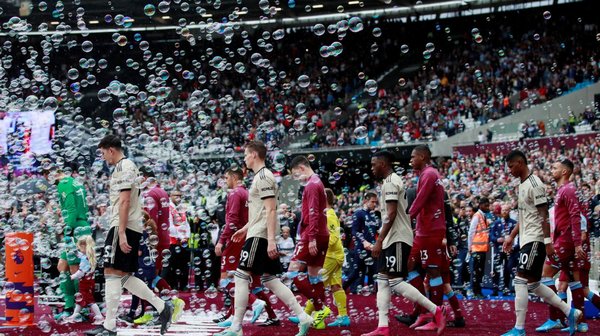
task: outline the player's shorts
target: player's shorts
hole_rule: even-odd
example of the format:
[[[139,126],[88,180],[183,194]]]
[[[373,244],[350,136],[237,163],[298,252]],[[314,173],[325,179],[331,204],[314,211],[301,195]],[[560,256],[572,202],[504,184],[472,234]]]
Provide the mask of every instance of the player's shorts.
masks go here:
[[[309,249],[309,242],[306,240],[302,240],[302,239],[298,241],[292,258],[291,259],[292,262],[298,262],[303,263],[309,266],[323,267],[329,243],[329,236],[316,236],[316,241],[318,252],[315,256],[311,255]]]
[[[222,252],[221,261],[221,274],[230,271],[235,271],[237,268],[239,263],[240,257],[244,244],[242,243],[236,243],[230,242],[225,248]]]
[[[103,259],[104,257],[104,268],[113,268],[124,272],[131,273],[138,271],[138,255],[140,239],[142,238],[142,234],[126,228],[126,233],[127,242],[131,247],[131,251],[127,254],[122,251],[119,245],[118,227],[111,227],[106,236]]]
[[[541,242],[531,242],[521,247],[519,253],[519,257],[517,271],[526,275],[531,276],[535,278],[541,278],[543,267],[545,262],[546,254],[545,245]]]
[[[449,267],[446,252],[446,248],[443,244],[444,235],[437,237],[431,237],[415,236],[413,244],[410,254],[410,260],[414,265],[415,267],[420,264],[423,269],[432,268],[437,268],[443,270]]]
[[[322,276],[324,285],[327,286],[336,286],[334,285],[342,286],[342,272],[343,260],[332,258],[326,257],[324,263]]]
[[[240,255],[240,259],[238,267],[239,269],[251,272],[254,275],[261,275],[265,274],[276,275],[282,273],[282,269],[279,257],[275,259],[271,259],[268,254],[268,243],[267,239],[258,237],[250,237],[245,241]]]
[[[549,265],[556,269],[558,269],[563,273],[568,275],[572,275],[574,271],[578,270],[576,261],[574,248],[570,247],[562,247],[554,246],[556,254],[554,258],[546,257],[545,264]]]
[[[580,259],[575,259],[574,264],[575,265],[574,269],[579,271],[579,275],[581,284],[585,287],[589,287],[589,275],[591,267],[591,263],[590,263],[589,259],[582,260]],[[564,282],[568,282],[572,281],[571,277],[565,272],[561,270],[559,277],[559,281]],[[546,261],[547,265],[550,262]],[[586,251],[585,247],[583,251]]]
[[[377,269],[378,273],[383,273],[395,277],[399,277],[406,278],[408,274],[408,262],[411,251],[411,246],[403,242],[395,242],[388,247],[382,250],[379,256],[377,264]]]

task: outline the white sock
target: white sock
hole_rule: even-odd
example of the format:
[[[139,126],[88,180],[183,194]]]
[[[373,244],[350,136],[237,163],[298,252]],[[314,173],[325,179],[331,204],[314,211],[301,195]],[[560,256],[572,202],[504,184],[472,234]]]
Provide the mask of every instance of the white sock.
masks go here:
[[[523,278],[517,276],[514,280],[515,298],[515,309],[516,319],[515,328],[520,329],[525,329],[525,321],[527,312],[528,302],[528,293],[527,280]]]
[[[304,322],[308,320],[309,316],[305,312],[296,299],[292,291],[286,286],[275,276],[270,275],[268,276],[262,276],[261,278],[263,285],[267,288],[283,302],[288,308],[292,310],[295,315],[299,318],[300,322]]]
[[[252,278],[249,274],[241,270],[237,270],[235,274],[234,312],[234,315],[231,327],[231,329],[237,331],[241,329],[243,318],[246,311],[250,292],[249,287]]]
[[[82,308],[81,305],[77,304],[76,304],[72,315],[70,317],[71,319],[75,319],[76,316],[80,313]]]
[[[121,281],[122,286],[128,290],[132,294],[137,296],[141,299],[145,300],[151,304],[158,312],[160,314],[163,310],[165,306],[165,302],[157,296],[154,293],[142,280],[134,276],[124,276]]]
[[[105,293],[106,313],[106,317],[103,326],[108,330],[112,331],[116,331],[116,324],[117,312],[119,305],[122,290],[121,283],[121,277],[114,275],[105,275]]]
[[[536,295],[541,298],[547,303],[561,310],[565,315],[565,316],[569,316],[570,311],[571,307],[566,303],[562,301],[554,291],[547,286],[538,282],[536,282],[528,285],[530,291],[531,291]]]
[[[266,302],[260,299],[257,299],[253,302],[252,307],[253,310],[257,308],[257,306],[262,305],[266,305]]]
[[[94,319],[99,319],[103,318],[102,314],[99,307],[96,303],[90,305],[90,309],[91,309],[94,315]]]
[[[377,291],[376,300],[378,311],[379,318],[378,321],[378,327],[388,327],[389,323],[389,313],[391,297],[391,291],[389,283],[389,279],[387,275],[381,274],[377,274]]]
[[[418,304],[426,309],[434,315],[437,307],[434,303],[427,298],[421,293],[413,286],[405,281],[401,278],[389,280],[389,286],[395,291],[412,302]]]

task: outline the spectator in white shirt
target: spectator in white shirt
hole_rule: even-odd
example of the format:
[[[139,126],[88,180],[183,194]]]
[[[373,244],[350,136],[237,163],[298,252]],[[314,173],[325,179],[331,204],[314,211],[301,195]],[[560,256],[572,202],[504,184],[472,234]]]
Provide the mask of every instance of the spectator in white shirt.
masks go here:
[[[287,270],[289,264],[294,251],[295,245],[293,240],[290,236],[290,228],[287,226],[283,226],[281,229],[281,235],[278,239],[277,244],[280,256],[280,262],[282,263],[284,270]]]

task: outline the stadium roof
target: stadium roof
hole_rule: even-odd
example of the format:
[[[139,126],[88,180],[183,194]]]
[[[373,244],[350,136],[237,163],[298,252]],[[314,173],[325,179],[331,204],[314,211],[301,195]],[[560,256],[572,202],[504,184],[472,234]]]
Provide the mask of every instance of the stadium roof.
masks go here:
[[[436,0],[416,1],[394,0],[321,0],[310,1],[296,0],[183,0],[161,1],[137,0],[122,1],[90,0],[76,0],[72,2],[50,1],[12,0],[2,5],[2,22],[6,23],[12,16],[17,16],[31,24],[31,29],[17,32],[21,34],[34,35],[44,35],[54,32],[61,22],[71,27],[62,33],[83,33],[80,24],[84,22],[84,31],[91,33],[109,33],[117,31],[141,31],[172,30],[182,26],[190,28],[201,28],[214,23],[256,26],[261,25],[298,26],[319,22],[337,21],[354,16],[410,19],[414,21],[440,19],[548,6],[564,3],[579,2],[583,0],[554,0],[532,1],[498,0]],[[115,24],[117,15],[123,15],[125,23],[120,25]],[[48,32],[39,32],[39,25],[44,23],[48,25]],[[10,32],[5,25],[2,31],[6,36]]]

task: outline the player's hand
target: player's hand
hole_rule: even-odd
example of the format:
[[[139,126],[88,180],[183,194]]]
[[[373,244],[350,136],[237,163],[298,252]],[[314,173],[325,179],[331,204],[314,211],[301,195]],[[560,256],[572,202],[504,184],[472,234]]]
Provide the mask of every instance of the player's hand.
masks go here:
[[[124,233],[119,233],[119,246],[122,252],[126,254],[128,254],[130,251],[131,253],[132,248],[128,243],[126,234]]]
[[[247,231],[247,229],[241,229],[237,231],[232,235],[232,241],[236,243],[239,243],[245,240]]]
[[[382,242],[378,240],[377,240],[375,244],[373,245],[372,249],[371,254],[373,258],[378,258],[382,249]]]
[[[222,245],[223,244],[219,243],[215,246],[215,255],[217,256],[221,256],[222,254]]]
[[[451,245],[450,247],[449,245],[449,251],[452,256],[456,256],[458,253],[457,247],[455,245]]]
[[[547,257],[552,260],[555,260],[556,258],[556,252],[552,243],[550,243],[545,245],[546,253]]]
[[[587,241],[587,232],[583,231],[585,232],[581,232],[581,240],[583,241]]]
[[[374,245],[369,242],[365,240],[364,242],[363,240],[363,246],[366,250],[371,251],[373,246]]]
[[[512,252],[513,244],[513,240],[511,236],[506,236],[506,237],[503,244],[503,250],[505,253],[509,253]]]
[[[309,243],[309,252],[312,256],[316,256],[318,254],[318,250],[316,240],[311,240]]]
[[[582,246],[576,246],[575,249],[575,254],[577,258],[585,260],[587,256],[587,255],[583,249]]]
[[[278,253],[276,242],[273,240],[269,240],[268,243],[268,254],[271,259],[275,259],[279,257],[279,251]]]

